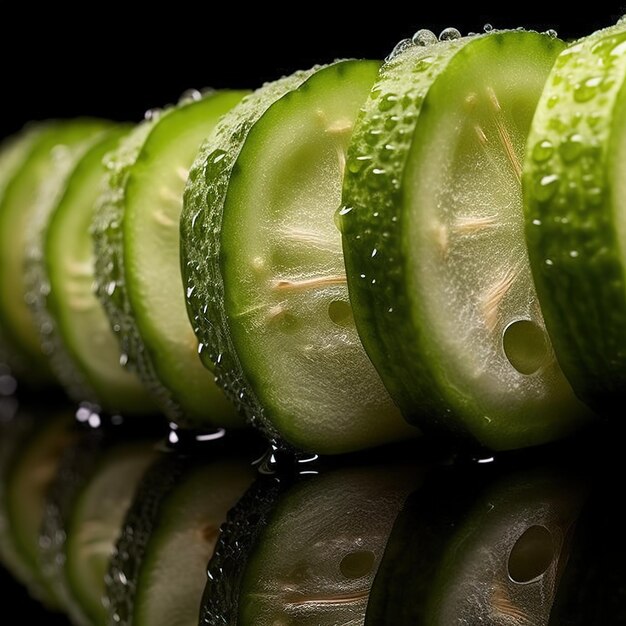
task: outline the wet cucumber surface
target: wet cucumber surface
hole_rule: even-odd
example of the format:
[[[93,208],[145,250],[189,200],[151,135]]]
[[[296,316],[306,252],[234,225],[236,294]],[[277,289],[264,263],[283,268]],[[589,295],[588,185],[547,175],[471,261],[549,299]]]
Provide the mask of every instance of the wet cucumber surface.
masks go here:
[[[524,242],[521,182],[522,154],[533,111],[551,67],[564,44],[548,35],[518,31],[507,31],[411,46],[387,61],[358,121],[348,155],[340,219],[350,292],[355,318],[365,347],[406,418],[430,431],[453,433],[497,450],[543,443],[577,429],[587,412],[574,396],[554,357],[536,298]]]
[[[190,173],[181,225],[183,270],[186,278],[189,310],[201,345],[201,356],[249,420],[274,438],[297,448],[331,454],[363,448],[416,434],[400,417],[361,346],[355,330],[347,292],[340,239],[334,221],[352,126],[359,108],[377,75],[378,63],[362,61],[342,61],[270,83],[247,99],[220,123],[203,148]]]
[[[529,138],[524,171],[524,187],[528,248],[535,282],[548,329],[561,365],[577,394],[603,414],[612,415],[623,400],[626,387],[626,222],[624,218],[626,191],[623,165],[626,158],[626,24],[623,19],[618,25],[596,33],[572,45],[558,57],[538,106]]]
[[[182,102],[176,107],[153,113],[151,118],[137,127],[107,159],[108,177],[107,188],[99,201],[93,227],[97,259],[96,268],[97,290],[121,346],[123,363],[138,373],[169,418],[186,425],[239,426],[242,422],[215,383],[212,374],[203,368],[198,358],[198,345],[186,313],[179,257],[179,219],[182,206],[182,195],[190,165],[204,138],[216,124],[217,120],[241,99],[245,91],[220,91]]]

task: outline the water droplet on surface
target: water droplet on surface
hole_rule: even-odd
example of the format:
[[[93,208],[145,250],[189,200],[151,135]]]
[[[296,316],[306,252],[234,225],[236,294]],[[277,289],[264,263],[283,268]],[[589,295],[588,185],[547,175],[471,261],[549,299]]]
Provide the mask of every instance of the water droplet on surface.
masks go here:
[[[459,39],[462,36],[459,30],[453,27],[448,27],[441,32],[439,36],[439,41],[451,41]]]
[[[150,121],[158,119],[161,113],[161,109],[157,108],[152,108],[147,110],[146,110],[144,114],[144,119]]]
[[[192,88],[184,91],[179,97],[178,104],[184,104],[200,100],[202,97],[202,93],[196,89]]]
[[[486,33],[491,33],[494,29],[492,25],[493,24],[487,23],[483,26],[483,31]]]
[[[542,176],[536,180],[534,187],[534,197],[540,202],[545,202],[551,199],[557,191],[560,181],[558,175],[554,174]]]
[[[572,162],[578,159],[582,154],[584,146],[584,140],[581,134],[577,133],[573,133],[564,140],[559,147],[559,151],[563,160],[566,162]]]
[[[413,46],[412,40],[407,38],[402,40],[397,43],[389,55],[385,59],[386,63],[392,60],[403,52],[409,48]]]
[[[380,100],[378,105],[378,109],[382,112],[388,111],[394,107],[397,101],[397,97],[393,94],[385,94]]]
[[[553,39],[556,39],[558,36],[558,32],[554,29],[547,29],[544,34],[548,36]]]
[[[128,358],[128,354],[124,353],[121,353],[119,358],[119,362],[122,367],[124,367],[127,365],[129,357]]]
[[[545,139],[535,144],[532,153],[532,157],[535,162],[540,163],[545,161],[549,159],[552,155],[554,151],[553,144],[549,140]]]
[[[117,285],[116,281],[111,281],[109,282],[108,282],[105,289],[106,293],[108,296],[112,296],[115,292]]]
[[[603,76],[594,76],[596,77],[591,77],[582,82],[577,84],[574,88],[574,100],[580,103],[589,101],[595,97],[603,81]]]
[[[332,300],[328,307],[328,313],[329,317],[334,324],[344,327],[352,325],[354,323],[352,309],[350,304],[343,300]]]
[[[429,46],[434,44],[438,42],[438,38],[431,30],[427,29],[420,29],[413,35],[412,40],[413,43],[418,46]]]

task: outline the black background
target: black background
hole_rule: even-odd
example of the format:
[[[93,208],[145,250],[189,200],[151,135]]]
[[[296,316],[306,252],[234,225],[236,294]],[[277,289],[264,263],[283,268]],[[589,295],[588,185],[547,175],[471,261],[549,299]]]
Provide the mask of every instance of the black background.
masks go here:
[[[500,28],[524,26],[542,31],[552,27],[565,39],[577,38],[616,21],[626,10],[625,2],[582,2],[586,9],[563,11],[547,3],[503,2],[494,11],[474,2],[457,9],[445,0],[425,4],[409,0],[409,8],[384,0],[376,11],[368,10],[358,3],[294,2],[281,9],[268,4],[256,5],[252,10],[234,2],[193,6],[183,1],[164,3],[164,11],[145,3],[136,9],[142,16],[130,16],[131,8],[91,2],[65,16],[56,4],[48,14],[30,4],[0,10],[0,138],[17,131],[30,119],[92,115],[132,121],[142,119],[145,110],[175,101],[187,87],[254,87],[287,73],[341,57],[383,58],[401,38],[410,37],[415,30],[425,27],[437,32],[450,25],[464,32],[481,30],[486,22]],[[52,626],[66,623],[60,618],[48,616],[0,569],[1,624],[42,620]]]

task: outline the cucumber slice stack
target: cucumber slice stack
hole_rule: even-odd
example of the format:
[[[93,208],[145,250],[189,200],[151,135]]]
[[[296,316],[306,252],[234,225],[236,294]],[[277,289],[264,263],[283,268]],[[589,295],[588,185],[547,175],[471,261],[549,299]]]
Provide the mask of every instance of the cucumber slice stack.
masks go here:
[[[176,105],[153,111],[133,130],[101,120],[47,122],[32,126],[0,149],[0,326],[8,364],[29,387],[52,381],[49,364],[71,397],[114,413],[150,413],[154,398],[164,416],[181,428],[239,427],[247,420],[280,447],[320,454],[346,453],[428,433],[451,435],[497,451],[544,443],[568,435],[591,421],[592,410],[606,415],[623,392],[626,367],[626,299],[623,273],[622,176],[626,24],[621,23],[567,47],[552,33],[493,31],[466,37],[448,28],[439,39],[425,30],[398,45],[386,61],[341,60],[279,79],[250,94],[244,91],[190,92]],[[90,292],[94,276],[98,299]]]

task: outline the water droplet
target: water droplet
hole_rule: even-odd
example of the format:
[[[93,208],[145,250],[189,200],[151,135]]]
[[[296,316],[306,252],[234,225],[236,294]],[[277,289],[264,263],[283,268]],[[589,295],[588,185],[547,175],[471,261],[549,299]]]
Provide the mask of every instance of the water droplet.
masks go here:
[[[453,27],[448,27],[441,32],[439,36],[439,41],[452,41],[461,38],[461,34],[459,30]]]
[[[386,63],[392,60],[403,52],[414,45],[411,39],[406,38],[398,42],[391,52],[385,59]]]
[[[364,165],[371,161],[372,156],[366,155],[361,155],[354,158],[349,159],[347,167],[348,167],[348,171],[355,174],[360,172],[363,168]]]
[[[354,208],[346,205],[340,207],[335,211],[334,216],[334,221],[337,228],[342,233],[343,225],[343,216],[348,215]]]
[[[554,263],[552,259],[548,258],[546,258],[544,262],[546,266],[551,267],[555,264]]]
[[[558,103],[559,101],[559,96],[555,94],[554,94],[550,96],[549,97],[547,101],[547,107],[550,109],[554,108]]]
[[[431,31],[427,29],[420,29],[413,35],[412,40],[415,45],[420,46],[429,46],[434,44],[438,42],[437,36]]]
[[[553,144],[549,140],[545,139],[535,144],[532,153],[532,157],[535,162],[540,163],[545,161],[549,159],[552,155],[554,151]]]
[[[572,258],[576,258],[579,256],[579,252],[576,250],[572,250],[569,252],[569,256]]]
[[[128,358],[128,354],[124,353],[121,353],[119,358],[119,362],[122,367],[124,367],[127,365],[129,357]]]
[[[574,100],[581,103],[586,102],[594,98],[603,81],[603,76],[594,76],[596,77],[591,77],[582,82],[577,84],[574,88]]]
[[[202,97],[202,93],[196,89],[192,88],[184,91],[179,98],[178,104],[184,104],[200,100]]]
[[[558,36],[558,32],[554,29],[549,29],[544,32],[544,34],[555,40]]]
[[[382,112],[388,111],[394,107],[397,101],[397,97],[393,94],[385,94],[380,100],[378,105],[378,109]]]
[[[493,24],[487,23],[483,26],[483,31],[486,33],[491,33],[494,29],[492,25]]]
[[[545,175],[538,178],[534,186],[534,197],[540,202],[545,202],[549,200],[553,197],[557,190],[560,182],[559,178],[555,173],[550,175]]]
[[[162,112],[160,108],[153,108],[146,110],[144,114],[144,119],[150,121],[157,120],[161,114],[161,112]]]
[[[581,134],[577,133],[572,133],[563,141],[559,147],[559,151],[563,160],[566,162],[572,162],[578,159],[582,154],[584,146],[584,140]]]
[[[112,297],[116,290],[117,284],[115,280],[108,282],[105,289],[107,295]]]

